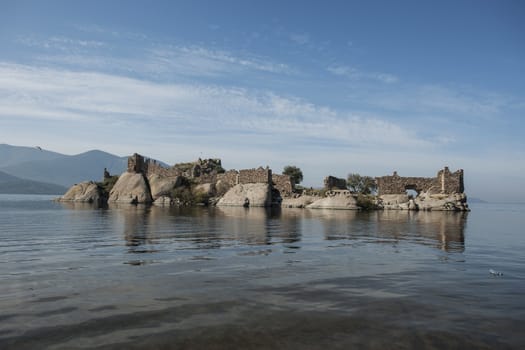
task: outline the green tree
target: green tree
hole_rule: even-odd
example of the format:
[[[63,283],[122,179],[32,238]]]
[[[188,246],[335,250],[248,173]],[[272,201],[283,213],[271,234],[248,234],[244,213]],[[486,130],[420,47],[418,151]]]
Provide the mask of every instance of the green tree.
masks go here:
[[[303,179],[303,174],[300,168],[299,168],[295,166],[288,165],[284,167],[283,174],[286,175],[290,176],[292,183],[297,184],[299,184]]]
[[[375,179],[369,176],[363,176],[359,174],[355,173],[349,173],[347,180],[347,185],[350,191],[354,193],[362,194],[366,195],[374,193],[377,189],[377,185]]]

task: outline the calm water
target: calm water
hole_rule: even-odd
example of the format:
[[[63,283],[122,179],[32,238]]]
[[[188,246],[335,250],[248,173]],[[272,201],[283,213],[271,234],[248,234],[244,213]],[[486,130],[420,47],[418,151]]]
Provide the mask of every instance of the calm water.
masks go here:
[[[105,209],[55,203],[44,196],[0,196],[0,349],[140,348],[183,349],[410,349],[525,348],[525,206],[474,204],[470,213],[379,212],[363,213],[343,211],[194,208],[186,209],[133,206],[118,206]],[[490,269],[504,274],[499,276],[488,273]]]

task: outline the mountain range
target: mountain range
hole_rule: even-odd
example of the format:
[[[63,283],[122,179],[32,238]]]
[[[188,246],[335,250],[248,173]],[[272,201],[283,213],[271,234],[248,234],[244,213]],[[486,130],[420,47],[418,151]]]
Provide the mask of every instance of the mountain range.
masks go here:
[[[104,167],[112,174],[120,174],[127,169],[127,157],[122,157],[98,150],[93,150],[76,155],[66,155],[42,149],[38,147],[28,147],[0,144],[0,193],[36,193],[62,194],[69,187],[76,183],[89,180],[100,181],[103,177]]]

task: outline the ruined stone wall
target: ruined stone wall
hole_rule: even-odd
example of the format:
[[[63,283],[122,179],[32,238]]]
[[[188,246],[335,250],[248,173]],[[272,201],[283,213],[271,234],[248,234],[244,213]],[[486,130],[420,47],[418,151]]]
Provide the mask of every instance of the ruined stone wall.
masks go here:
[[[453,173],[449,169],[448,167],[443,168],[445,169],[438,171],[437,178],[442,180],[442,188],[443,192],[448,194],[453,193],[464,193],[463,168]]]
[[[463,182],[463,170],[459,170],[453,173],[449,171],[448,167],[443,168],[445,169],[440,170],[435,178],[415,177],[401,177],[395,172],[390,176],[377,177],[376,180],[378,187],[378,195],[395,194],[404,194],[409,188],[418,192],[418,193],[430,191],[434,193],[452,194],[455,193],[463,193],[464,189]]]
[[[163,177],[173,177],[182,175],[182,174],[178,169],[172,168],[166,168],[157,162],[153,160],[148,159],[146,162],[147,165],[147,169],[146,176],[149,176],[154,174]]]
[[[194,179],[197,183],[201,184],[210,183],[214,184],[217,182],[218,178],[218,174],[214,173],[209,173],[211,174],[202,174],[198,177]]]
[[[229,170],[224,173],[218,174],[217,175],[216,179],[221,182],[227,184],[231,187],[235,186],[238,182],[238,180],[239,172],[235,170]]]
[[[282,196],[287,195],[291,195],[293,191],[294,188],[293,184],[289,175],[273,174],[272,173],[272,177],[273,187],[276,189],[280,192]]]
[[[347,189],[347,183],[345,179],[339,178],[332,176],[326,176],[324,180],[324,187],[326,190],[339,189],[343,190]]]
[[[147,172],[147,166],[144,157],[136,153],[135,152],[132,156],[128,157],[128,164],[127,171],[131,173],[141,173],[146,174]]]
[[[239,171],[238,183],[242,184],[255,183],[266,183],[271,185],[272,181],[272,173],[270,169],[266,168],[267,169],[260,167],[256,169],[247,169]]]

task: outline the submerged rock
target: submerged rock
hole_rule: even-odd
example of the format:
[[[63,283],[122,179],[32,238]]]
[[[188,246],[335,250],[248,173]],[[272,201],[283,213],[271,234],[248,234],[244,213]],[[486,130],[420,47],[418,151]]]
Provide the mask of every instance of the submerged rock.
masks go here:
[[[262,207],[266,207],[271,206],[271,186],[264,183],[251,183],[247,184],[237,184],[225,193],[223,197],[218,201],[217,206],[239,206]]]
[[[128,203],[132,204],[145,203],[151,203],[152,199],[150,193],[147,183],[143,175],[139,173],[134,173],[126,172],[121,175],[111,191],[108,202]]]
[[[87,182],[83,182],[78,184],[73,185],[63,196],[58,198],[57,200],[63,202],[73,202],[94,203],[98,203],[101,201],[101,197],[99,189],[96,183],[92,181]]]

